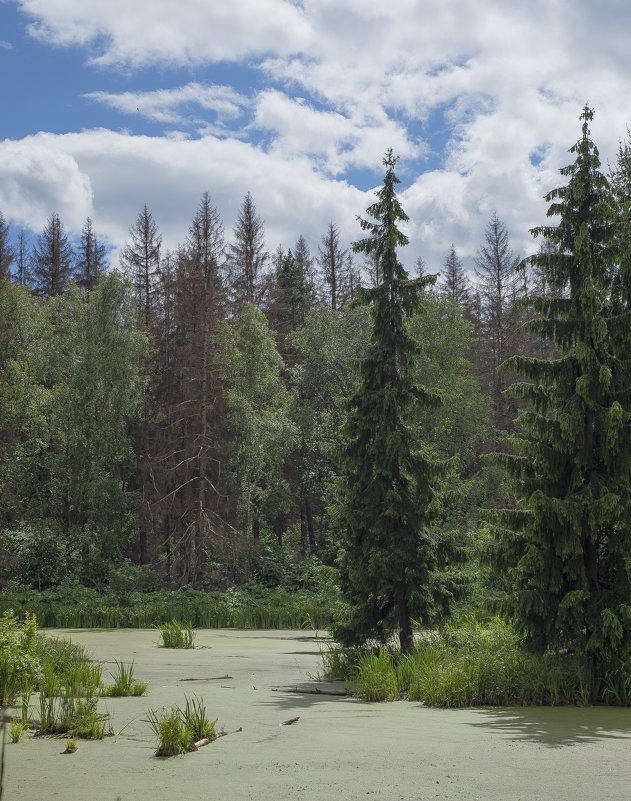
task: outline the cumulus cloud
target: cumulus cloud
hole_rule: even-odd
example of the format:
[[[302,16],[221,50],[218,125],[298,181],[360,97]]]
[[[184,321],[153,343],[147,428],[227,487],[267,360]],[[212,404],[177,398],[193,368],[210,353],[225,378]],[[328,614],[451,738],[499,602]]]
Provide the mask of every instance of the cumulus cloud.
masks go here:
[[[354,217],[372,200],[349,184],[355,170],[380,169],[381,155],[390,145],[402,158],[399,173],[405,178],[403,201],[412,219],[409,263],[420,253],[432,268],[440,265],[452,241],[466,258],[474,254],[493,210],[507,223],[516,252],[532,249],[527,228],[545,221],[544,193],[559,183],[558,168],[571,160],[566,151],[579,135],[578,114],[586,101],[597,109],[592,129],[605,160],[613,158],[629,121],[624,98],[629,94],[628,35],[631,7],[616,0],[561,0],[552,4],[547,0],[487,0],[483,6],[461,0],[391,0],[383,5],[357,0],[233,0],[229,3],[209,3],[204,0],[145,0],[17,0],[30,19],[30,34],[55,45],[83,47],[88,63],[128,71],[154,64],[162,70],[231,63],[257,70],[264,88],[247,92],[196,80],[174,89],[117,93],[93,91],[87,97],[113,108],[165,124],[165,137],[152,138],[95,131],[58,137],[32,137],[1,149],[50,147],[72,179],[77,208],[87,205],[85,186],[94,189],[94,203],[114,241],[121,242],[141,203],[155,204],[173,238],[181,238],[199,193],[208,190],[216,197],[229,229],[245,191],[251,190],[267,223],[269,243],[289,245],[302,232],[315,243],[330,218],[338,222],[349,240],[357,236]],[[62,182],[46,178],[44,203],[51,203]],[[38,173],[25,171],[25,196]],[[14,192],[20,193],[19,181],[10,175]]]
[[[53,211],[59,213],[70,227],[79,230],[84,219],[92,213],[93,193],[89,176],[81,170],[75,158],[49,138],[36,135],[16,142],[7,140],[0,142],[0,208],[8,210],[12,219],[35,230],[40,229]]]
[[[314,250],[331,219],[337,220],[344,237],[350,239],[357,236],[355,214],[367,205],[367,195],[344,182],[332,181],[313,171],[311,161],[300,157],[289,158],[277,153],[268,154],[249,144],[235,140],[211,137],[189,140],[129,135],[104,129],[64,135],[41,134],[16,142],[0,141],[0,174],[9,175],[9,165],[21,176],[19,180],[2,182],[0,190],[0,208],[10,209],[12,218],[35,229],[39,228],[52,209],[57,209],[68,226],[78,232],[82,221],[89,212],[98,230],[118,249],[128,237],[128,229],[146,202],[164,234],[165,246],[175,248],[184,238],[200,197],[205,191],[209,192],[229,232],[235,222],[245,193],[251,191],[260,214],[265,220],[268,246],[273,251],[279,244],[290,248],[302,232]],[[63,194],[67,200],[64,208],[54,203]]]

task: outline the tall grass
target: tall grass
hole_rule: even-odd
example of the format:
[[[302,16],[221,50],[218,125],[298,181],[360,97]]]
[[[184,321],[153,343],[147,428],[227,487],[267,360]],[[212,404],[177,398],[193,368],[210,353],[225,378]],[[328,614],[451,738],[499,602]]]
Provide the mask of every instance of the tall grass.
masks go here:
[[[161,637],[161,646],[167,648],[190,649],[194,647],[194,643],[195,635],[190,622],[180,623],[176,619],[157,627]]]
[[[400,696],[429,705],[443,707],[548,705],[602,703],[631,706],[631,664],[619,664],[598,675],[573,657],[550,654],[539,656],[525,650],[519,638],[508,625],[497,619],[485,625],[468,618],[439,632],[429,634],[420,639],[414,652],[406,655],[384,649],[369,651],[330,650],[322,655],[326,678],[346,678],[357,696],[370,701],[391,699]]]
[[[307,627],[324,630],[329,626],[338,596],[333,590],[324,595],[305,590],[293,591],[278,589],[234,589],[223,592],[206,592],[189,589],[171,592],[131,593],[123,606],[115,594],[102,594],[90,589],[77,586],[72,588],[56,587],[39,592],[32,590],[11,589],[0,592],[0,612],[10,608],[20,615],[25,612],[36,614],[39,627],[84,628],[152,628],[175,620],[181,623],[190,623],[193,628],[280,629],[299,629]]]
[[[210,721],[202,700],[197,697],[190,699],[185,696],[185,704],[184,708],[175,707],[158,710],[149,710],[148,717],[151,728],[158,742],[158,746],[155,752],[156,756],[172,756],[196,749],[195,743],[204,738],[211,742],[217,739],[215,727],[216,721]]]
[[[118,697],[141,696],[147,691],[147,684],[136,679],[134,675],[135,668],[133,660],[129,665],[125,665],[122,661],[115,660],[116,669],[115,672],[110,674],[113,680],[112,684],[102,689],[101,695],[105,697]]]

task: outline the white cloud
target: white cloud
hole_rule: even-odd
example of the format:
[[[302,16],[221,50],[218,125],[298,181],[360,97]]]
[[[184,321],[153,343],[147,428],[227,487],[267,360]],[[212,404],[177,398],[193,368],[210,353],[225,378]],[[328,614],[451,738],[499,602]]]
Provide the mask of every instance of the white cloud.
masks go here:
[[[343,182],[331,181],[314,172],[310,160],[299,157],[288,158],[278,153],[267,154],[252,145],[235,140],[210,137],[192,140],[137,136],[101,130],[64,135],[40,134],[16,142],[0,141],[0,174],[8,176],[10,165],[29,165],[20,171],[28,180],[2,181],[0,185],[0,208],[9,210],[12,218],[37,230],[53,208],[58,210],[65,223],[77,232],[86,214],[91,215],[99,232],[118,249],[123,243],[142,206],[147,203],[163,233],[166,246],[173,248],[183,240],[201,194],[207,190],[223,218],[229,235],[236,220],[241,202],[246,192],[251,191],[260,214],[265,221],[268,247],[273,251],[278,244],[291,248],[301,232],[314,250],[331,219],[338,220],[343,237],[350,240],[358,235],[354,216],[368,204],[367,195]],[[64,194],[67,206],[60,208],[54,201]],[[92,205],[88,187],[93,188],[94,200]]]
[[[13,45],[11,43],[4,40],[0,40],[0,49],[9,50],[13,49]]]
[[[578,137],[580,107],[587,101],[597,109],[592,131],[605,159],[612,158],[629,121],[628,29],[631,23],[631,6],[616,0],[514,0],[488,0],[483,5],[462,0],[391,0],[381,5],[358,0],[234,0],[227,2],[152,0],[19,0],[20,8],[32,17],[32,35],[58,45],[84,47],[87,61],[128,71],[146,65],[192,67],[223,61],[258,69],[267,85],[258,93],[193,81],[176,89],[119,93],[91,92],[88,97],[124,112],[143,115],[172,129],[160,139],[95,131],[58,137],[43,135],[0,146],[0,154],[18,146],[23,154],[44,146],[52,148],[54,169],[68,172],[74,200],[67,199],[63,180],[26,169],[23,193],[33,193],[33,180],[40,180],[44,199],[32,208],[58,208],[62,200],[77,209],[90,205],[82,185],[94,189],[94,206],[114,242],[120,242],[145,200],[172,239],[182,238],[199,194],[207,189],[219,205],[229,230],[244,192],[250,189],[267,224],[269,245],[290,244],[302,232],[315,243],[331,218],[340,224],[348,241],[359,235],[353,219],[372,199],[345,183],[354,170],[380,169],[380,157],[389,145],[402,157],[399,171],[409,184],[402,197],[412,219],[408,264],[421,253],[431,267],[439,267],[452,241],[466,259],[474,255],[490,214],[495,210],[508,226],[516,252],[533,248],[526,229],[545,220],[544,193],[559,183],[558,168],[571,159],[566,150]],[[12,162],[0,163],[0,203],[4,204],[8,184],[28,212]],[[428,153],[433,169],[422,172]]]
[[[93,194],[90,179],[86,173],[82,172],[75,158],[45,137],[30,137],[24,140],[0,142],[0,207],[6,211],[15,222],[39,230],[53,211],[59,213],[67,225],[78,231],[83,220],[92,213]]]
[[[175,4],[170,0],[94,0],[88,3],[83,0],[20,0],[20,7],[34,19],[30,27],[31,34],[43,41],[60,45],[90,45],[92,62],[104,65],[118,65],[145,66],[151,64],[176,64],[189,66],[215,60],[232,59],[268,52],[298,52],[306,45],[310,30],[301,9],[288,0],[232,0],[228,3],[203,0],[180,0]]]
[[[247,98],[228,86],[213,85],[209,86],[193,82],[181,87],[151,91],[127,92],[116,94],[99,91],[88,93],[84,96],[97,102],[103,103],[119,111],[130,114],[139,114],[154,121],[166,123],[187,123],[189,119],[186,113],[187,107],[196,107],[201,110],[214,112],[220,120],[230,120],[238,117],[249,103]],[[194,118],[194,124],[200,122]]]
[[[410,140],[403,125],[379,110],[369,118],[358,116],[346,116],[338,112],[317,110],[303,100],[291,99],[282,92],[272,90],[261,93],[258,98],[252,127],[273,132],[273,150],[290,156],[299,155],[313,158],[328,174],[337,175],[353,168],[374,168],[376,164],[375,154],[382,154],[390,145],[403,157],[417,158],[421,148]]]

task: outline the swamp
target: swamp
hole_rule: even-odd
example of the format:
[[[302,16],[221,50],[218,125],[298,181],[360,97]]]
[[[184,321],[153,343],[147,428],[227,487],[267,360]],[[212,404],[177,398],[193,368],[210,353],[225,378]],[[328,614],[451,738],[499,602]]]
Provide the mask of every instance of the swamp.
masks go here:
[[[48,629],[45,635],[70,638],[103,665],[103,678],[116,671],[116,661],[134,665],[136,677],[149,685],[145,697],[101,698],[98,708],[109,713],[113,734],[99,741],[80,740],[75,754],[63,754],[66,737],[36,736],[28,730],[18,743],[7,742],[5,753],[5,797],[11,801],[41,801],[58,798],[67,801],[161,801],[174,798],[228,798],[234,801],[283,799],[412,801],[466,799],[485,801],[589,801],[597,798],[628,801],[631,773],[628,757],[631,735],[631,709],[618,707],[546,707],[437,709],[413,702],[370,703],[325,692],[343,690],[343,683],[321,681],[321,654],[330,641],[321,632],[278,630],[273,631],[197,630],[194,649],[159,648],[156,629]],[[155,756],[156,744],[149,722],[149,710],[183,705],[187,696],[201,699],[224,736],[197,751],[166,759]],[[31,698],[32,712],[36,716],[37,697]]]

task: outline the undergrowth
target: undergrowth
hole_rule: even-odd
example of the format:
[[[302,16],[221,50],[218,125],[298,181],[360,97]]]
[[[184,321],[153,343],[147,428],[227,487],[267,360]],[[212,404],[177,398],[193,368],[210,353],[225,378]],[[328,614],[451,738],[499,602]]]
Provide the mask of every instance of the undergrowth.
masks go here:
[[[19,616],[35,614],[39,627],[80,628],[152,628],[175,620],[181,623],[190,623],[193,628],[280,629],[329,628],[339,595],[333,587],[322,593],[309,590],[271,589],[256,585],[219,592],[207,592],[189,589],[141,593],[131,592],[123,598],[115,593],[103,593],[79,585],[50,587],[40,592],[15,586],[0,592],[0,611],[11,609]]]
[[[599,703],[631,707],[631,664],[619,664],[597,674],[571,655],[547,654],[540,656],[527,651],[518,635],[503,621],[495,619],[484,625],[469,617],[438,632],[426,632],[418,637],[415,651],[406,655],[386,648],[346,649],[331,647],[322,653],[323,674],[326,679],[345,679],[356,695],[364,700],[379,701],[402,697],[440,707],[558,705],[585,705]]]

